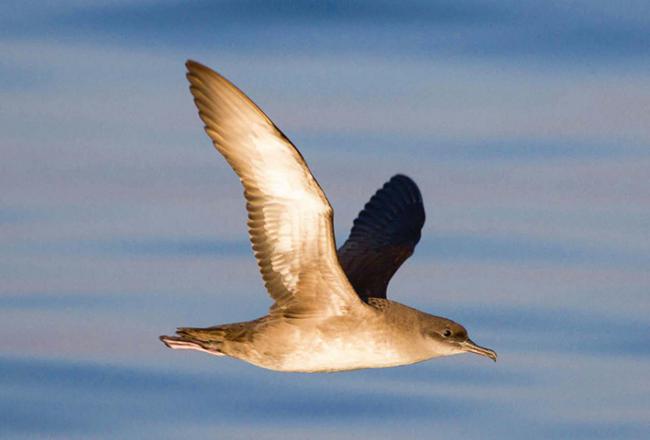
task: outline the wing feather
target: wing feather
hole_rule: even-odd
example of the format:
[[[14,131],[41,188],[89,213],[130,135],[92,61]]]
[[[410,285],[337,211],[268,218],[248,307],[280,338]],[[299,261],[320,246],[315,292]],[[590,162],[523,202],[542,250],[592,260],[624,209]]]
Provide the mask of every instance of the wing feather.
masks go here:
[[[401,265],[412,253],[421,236],[421,230],[425,220],[425,213],[420,192],[416,184],[405,175],[395,175],[375,193],[355,220],[349,237],[338,252],[341,264],[349,279],[359,296],[363,298],[372,297],[386,298],[386,292],[389,281]]]
[[[250,240],[267,290],[275,302],[270,313],[281,313],[286,316],[301,317],[326,314],[333,315],[345,313],[349,308],[361,304],[338,262],[333,231],[333,211],[326,197],[297,149],[261,110],[247,96],[221,75],[194,61],[187,61],[187,66],[191,92],[207,133],[216,148],[225,158],[239,177],[244,187]]]

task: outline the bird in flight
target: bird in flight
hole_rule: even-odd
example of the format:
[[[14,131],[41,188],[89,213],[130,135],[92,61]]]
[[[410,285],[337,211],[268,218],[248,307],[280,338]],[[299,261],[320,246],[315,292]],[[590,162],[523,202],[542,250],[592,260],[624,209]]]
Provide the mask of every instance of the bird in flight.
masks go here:
[[[169,348],[197,350],[220,356],[229,356],[271,370],[295,372],[327,372],[408,365],[436,357],[471,352],[496,360],[496,352],[473,343],[463,326],[451,320],[431,315],[386,298],[387,286],[393,274],[412,253],[419,240],[425,217],[421,194],[415,183],[405,175],[395,175],[375,193],[355,220],[349,238],[337,251],[334,236],[332,207],[299,151],[251,99],[225,78],[202,64],[189,60],[186,64],[190,89],[207,134],[242,182],[248,215],[249,237],[267,290],[274,302],[266,316],[250,321],[203,328],[179,327],[175,336],[160,336],[161,341]]]

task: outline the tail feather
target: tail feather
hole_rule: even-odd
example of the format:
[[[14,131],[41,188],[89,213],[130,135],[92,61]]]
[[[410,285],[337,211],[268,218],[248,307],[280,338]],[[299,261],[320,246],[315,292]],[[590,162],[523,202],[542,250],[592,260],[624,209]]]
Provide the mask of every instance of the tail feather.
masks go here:
[[[202,351],[213,355],[224,356],[220,349],[223,342],[225,333],[222,329],[216,328],[178,328],[175,336],[160,336],[159,338],[168,348],[175,349],[182,349]]]
[[[225,335],[225,329],[222,327],[194,328],[182,327],[178,328],[176,332],[178,336],[183,338],[190,339],[203,342],[223,342]]]

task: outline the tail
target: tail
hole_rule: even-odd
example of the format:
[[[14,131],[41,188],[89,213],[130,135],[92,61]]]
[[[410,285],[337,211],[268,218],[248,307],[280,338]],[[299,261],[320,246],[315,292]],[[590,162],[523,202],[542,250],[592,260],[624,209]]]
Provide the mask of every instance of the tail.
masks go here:
[[[160,336],[159,338],[168,348],[175,349],[184,349],[201,351],[218,356],[222,356],[226,355],[221,350],[225,338],[225,331],[222,327],[199,328],[178,328],[176,332],[176,336]]]

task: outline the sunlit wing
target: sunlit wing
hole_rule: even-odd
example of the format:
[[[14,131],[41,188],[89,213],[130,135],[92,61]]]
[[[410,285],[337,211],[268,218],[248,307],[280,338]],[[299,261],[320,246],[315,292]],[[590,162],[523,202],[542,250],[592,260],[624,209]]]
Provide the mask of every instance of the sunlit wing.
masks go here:
[[[420,239],[422,227],[425,221],[425,213],[420,192],[416,184],[405,175],[395,175],[375,193],[355,220],[349,238],[338,251],[339,260],[352,285],[361,298],[376,297],[385,298],[388,284],[391,278],[405,260],[411,255]]]
[[[267,291],[275,301],[270,313],[281,313],[287,317],[303,317],[319,315],[335,315],[345,313],[349,308],[361,305],[338,262],[333,232],[332,209],[322,190],[310,171],[301,155],[289,140],[247,96],[226,79],[210,69],[194,61],[187,61],[187,66],[191,92],[207,133],[216,148],[225,158],[242,181],[247,205],[249,234]]]

